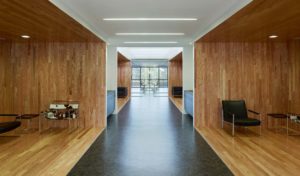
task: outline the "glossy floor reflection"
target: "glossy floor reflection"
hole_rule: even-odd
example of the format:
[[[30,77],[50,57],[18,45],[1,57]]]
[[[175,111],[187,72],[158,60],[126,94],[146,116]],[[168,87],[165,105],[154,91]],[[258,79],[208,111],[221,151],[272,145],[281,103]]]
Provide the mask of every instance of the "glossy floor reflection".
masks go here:
[[[187,116],[183,116],[169,100],[167,97],[133,97],[117,116],[112,116],[108,118],[108,127],[100,136],[71,171],[69,175],[82,175],[135,176],[166,176],[170,175],[174,176],[201,175],[233,175],[199,134],[193,128],[192,118]]]

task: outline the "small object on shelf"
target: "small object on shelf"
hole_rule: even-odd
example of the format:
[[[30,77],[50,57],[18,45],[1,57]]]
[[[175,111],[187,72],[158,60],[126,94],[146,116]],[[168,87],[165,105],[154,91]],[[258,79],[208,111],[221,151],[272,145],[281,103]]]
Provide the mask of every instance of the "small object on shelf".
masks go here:
[[[293,133],[295,134],[290,134],[290,129],[293,131],[293,128],[290,128],[290,122],[291,124],[295,123],[293,124],[299,124],[300,122],[300,118],[299,114],[291,113],[288,114],[287,123],[287,134],[290,135],[299,135],[299,133],[297,134]]]
[[[54,113],[52,112],[47,112],[46,114],[45,112],[45,117],[49,119],[57,119],[54,115]]]
[[[53,101],[55,102],[51,103],[48,110],[44,112],[44,117],[51,120],[61,120],[70,119],[74,119],[79,117],[79,102],[75,101]]]
[[[291,115],[290,118],[292,120],[297,120],[297,116],[293,115]]]

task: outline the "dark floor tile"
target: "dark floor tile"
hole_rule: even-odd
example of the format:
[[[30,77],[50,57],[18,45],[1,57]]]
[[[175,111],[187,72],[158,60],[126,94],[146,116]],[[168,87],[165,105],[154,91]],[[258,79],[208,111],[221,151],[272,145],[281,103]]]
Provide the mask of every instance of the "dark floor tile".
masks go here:
[[[107,128],[98,138],[90,148],[71,171],[69,175],[80,176],[87,175],[92,176],[96,175],[113,176],[177,176],[202,175],[233,175],[230,171],[209,146],[206,142],[193,128],[193,120],[191,117],[182,115],[167,97],[134,97],[117,116],[112,116],[108,118],[108,124]]]

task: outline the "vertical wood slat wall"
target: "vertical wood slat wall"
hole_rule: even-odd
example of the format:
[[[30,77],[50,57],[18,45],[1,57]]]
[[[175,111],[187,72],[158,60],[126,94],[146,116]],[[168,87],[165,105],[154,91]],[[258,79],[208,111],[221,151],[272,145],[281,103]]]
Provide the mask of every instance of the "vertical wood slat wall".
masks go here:
[[[300,115],[300,41],[296,41],[298,42],[290,42],[289,45],[289,77],[288,82],[289,80],[289,111],[292,112],[299,113]]]
[[[106,95],[105,91],[106,87],[105,78],[105,43],[98,42],[84,43],[72,43],[32,42],[24,42],[20,43],[12,42],[1,42],[0,47],[0,113],[38,113],[47,109],[53,100],[80,100],[80,112],[79,127],[97,127],[101,128],[105,127],[106,123],[105,113]],[[43,126],[50,127],[67,127],[67,121],[48,121],[42,120]]]
[[[118,54],[118,87],[127,87],[128,91],[128,99],[131,95],[131,82],[132,68],[131,61],[127,58],[121,54],[119,52]]]
[[[263,113],[264,123],[265,128],[268,124],[266,114],[271,112],[276,113],[285,113],[289,112],[300,113],[300,95],[299,91],[300,81],[300,42],[280,43],[244,43],[200,42],[195,44],[195,128],[208,127],[221,127],[221,100],[226,99],[246,99],[247,107]]]
[[[183,86],[182,75],[182,53],[179,53],[179,54],[170,60],[168,66],[168,81],[169,97],[173,96],[172,95],[172,88],[173,86],[177,86],[181,87]]]

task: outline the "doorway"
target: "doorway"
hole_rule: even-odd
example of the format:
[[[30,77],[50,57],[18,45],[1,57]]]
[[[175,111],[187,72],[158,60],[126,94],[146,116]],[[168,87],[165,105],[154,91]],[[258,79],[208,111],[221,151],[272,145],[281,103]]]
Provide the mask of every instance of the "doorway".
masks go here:
[[[127,102],[133,98],[153,97],[147,100],[154,98],[163,98],[170,99],[183,114],[183,95],[182,56],[183,48],[181,47],[118,47],[118,56],[122,56],[126,58],[126,62],[118,59],[118,91],[117,89],[118,97],[118,112],[127,104]],[[122,68],[121,66],[125,66],[126,64],[126,68]],[[123,93],[127,95],[125,99]]]
[[[162,96],[167,97],[168,95],[168,60],[164,59],[165,60],[133,60],[132,63],[132,72],[131,87],[132,93],[131,91],[132,96],[136,96],[138,97],[151,95],[152,96],[157,96],[161,97]]]

